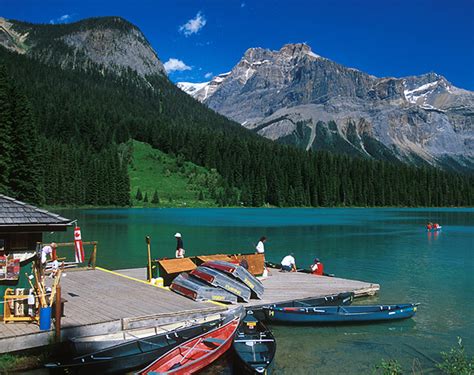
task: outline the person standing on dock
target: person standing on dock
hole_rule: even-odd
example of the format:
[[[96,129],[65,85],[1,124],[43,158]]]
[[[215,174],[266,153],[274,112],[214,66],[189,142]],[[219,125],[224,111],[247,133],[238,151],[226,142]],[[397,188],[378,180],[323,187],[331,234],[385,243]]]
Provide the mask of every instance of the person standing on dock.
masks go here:
[[[184,258],[185,254],[185,252],[182,237],[180,233],[179,232],[175,234],[175,238],[177,239],[177,245],[175,258]]]
[[[292,252],[291,254],[284,257],[281,262],[281,267],[282,271],[295,272],[297,271],[295,261],[295,259]]]
[[[259,254],[263,254],[265,253],[265,249],[264,244],[266,242],[267,238],[264,236],[262,236],[259,240],[256,246],[256,253]]]

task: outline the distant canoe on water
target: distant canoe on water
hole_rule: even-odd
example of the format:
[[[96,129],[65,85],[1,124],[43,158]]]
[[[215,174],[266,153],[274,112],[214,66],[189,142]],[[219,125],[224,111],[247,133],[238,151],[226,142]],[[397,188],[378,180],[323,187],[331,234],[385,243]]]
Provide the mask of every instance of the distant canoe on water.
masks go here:
[[[326,307],[322,306],[310,307],[267,307],[264,309],[266,317],[269,321],[275,322],[294,323],[348,323],[395,320],[410,318],[414,316],[417,310],[417,304],[409,304],[387,305],[361,306],[330,306]]]

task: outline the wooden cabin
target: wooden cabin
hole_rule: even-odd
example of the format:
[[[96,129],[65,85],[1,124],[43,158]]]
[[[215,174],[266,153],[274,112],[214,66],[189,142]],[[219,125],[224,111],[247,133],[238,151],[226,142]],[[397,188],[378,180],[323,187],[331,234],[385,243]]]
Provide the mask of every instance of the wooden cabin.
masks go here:
[[[28,283],[25,276],[25,272],[31,272],[31,262],[35,257],[37,249],[37,244],[43,242],[43,233],[47,232],[66,231],[68,227],[72,225],[72,221],[58,215],[6,196],[0,194],[0,298],[2,298],[7,288],[21,288],[28,287]],[[2,309],[0,309],[0,315],[2,315]]]

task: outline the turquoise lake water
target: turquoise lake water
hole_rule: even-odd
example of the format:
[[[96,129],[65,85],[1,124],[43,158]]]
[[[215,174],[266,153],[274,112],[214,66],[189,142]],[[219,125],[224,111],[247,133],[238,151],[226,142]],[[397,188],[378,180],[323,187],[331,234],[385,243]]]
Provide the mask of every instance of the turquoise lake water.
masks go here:
[[[455,345],[457,335],[463,338],[467,352],[474,353],[474,209],[102,209],[96,210],[65,210],[58,212],[71,219],[78,219],[84,241],[99,240],[97,264],[112,269],[143,267],[146,263],[146,248],[144,236],[151,235],[153,257],[173,257],[175,248],[174,233],[182,232],[187,255],[223,253],[254,252],[254,243],[263,235],[267,236],[266,259],[277,262],[290,252],[294,252],[298,267],[307,267],[316,256],[324,262],[326,271],[341,277],[380,283],[381,289],[377,296],[355,303],[390,303],[421,302],[415,319],[383,324],[318,327],[299,327],[271,326],[277,340],[277,354],[275,362],[275,373],[363,374],[372,372],[373,366],[383,359],[397,359],[407,372],[420,365],[426,373],[436,373],[433,361],[440,361],[440,352]],[[211,368],[206,373],[231,373],[225,358]],[[439,222],[443,227],[441,233],[427,233],[424,227],[427,221]],[[51,234],[48,239],[72,241],[73,235],[70,229],[67,234]]]

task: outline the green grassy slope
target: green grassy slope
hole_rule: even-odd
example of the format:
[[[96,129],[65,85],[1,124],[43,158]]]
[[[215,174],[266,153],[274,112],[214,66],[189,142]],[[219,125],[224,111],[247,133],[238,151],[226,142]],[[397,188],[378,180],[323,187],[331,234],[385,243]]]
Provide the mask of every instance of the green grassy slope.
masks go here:
[[[133,141],[128,145],[131,146],[131,160],[129,166],[132,205],[138,207],[217,207],[216,202],[212,197],[221,180],[220,176],[213,170],[209,170],[186,161],[179,157],[174,157],[153,148],[145,142]],[[137,189],[141,189],[143,197],[148,194],[148,203],[136,199]],[[160,204],[150,203],[156,190],[160,199]],[[201,194],[202,200],[198,199]]]

